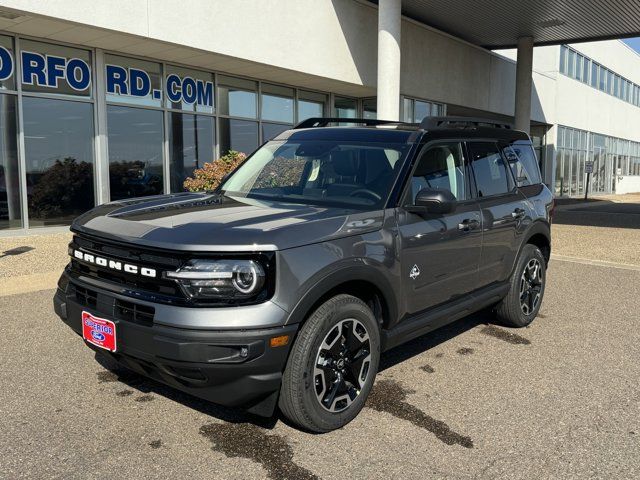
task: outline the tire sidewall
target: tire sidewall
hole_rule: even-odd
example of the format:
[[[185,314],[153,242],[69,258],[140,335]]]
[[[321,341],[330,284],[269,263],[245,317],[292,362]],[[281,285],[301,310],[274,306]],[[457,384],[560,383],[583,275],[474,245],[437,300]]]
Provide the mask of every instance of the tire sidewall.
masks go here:
[[[338,302],[327,312],[322,312],[321,318],[314,318],[314,339],[302,353],[305,359],[302,401],[304,409],[314,423],[324,430],[332,430],[345,425],[355,418],[363,407],[374,383],[380,361],[380,333],[378,324],[370,309],[362,302],[355,299],[351,302]],[[325,337],[340,321],[349,318],[354,318],[364,325],[369,335],[371,362],[366,383],[350,406],[343,411],[334,413],[328,411],[321,406],[316,396],[314,378],[315,363],[318,351]]]
[[[541,307],[544,296],[546,285],[546,262],[539,248],[531,244],[526,244],[523,250],[518,262],[516,270],[514,274],[511,290],[511,301],[514,302],[514,307],[519,314],[519,323],[523,326],[529,325],[535,318],[538,314]],[[541,272],[542,284],[539,301],[537,305],[529,315],[525,315],[521,308],[520,299],[520,281],[525,267],[532,259],[537,259],[541,265]]]

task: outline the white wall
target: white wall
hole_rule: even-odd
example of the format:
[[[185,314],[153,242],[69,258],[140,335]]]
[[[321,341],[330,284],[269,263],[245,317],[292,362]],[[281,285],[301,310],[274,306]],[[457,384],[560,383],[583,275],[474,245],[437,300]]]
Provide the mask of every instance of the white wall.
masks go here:
[[[348,85],[361,87],[350,91],[361,96],[375,95],[377,59],[377,9],[373,4],[351,0],[235,0],[231,2],[200,0],[92,0],[90,8],[79,8],[76,0],[0,0],[0,6],[48,17],[34,20],[35,24],[24,23],[23,28],[51,33],[50,38],[74,42],[74,37],[89,38],[88,45],[166,59],[160,41],[180,47],[169,55],[182,63],[225,71],[305,86],[304,75],[331,79],[334,83],[325,85],[337,92],[348,93]],[[508,115],[513,115],[515,88],[515,65],[512,61],[404,18],[402,25],[402,69],[401,92],[406,95]],[[122,35],[136,35],[140,40],[100,37],[99,29],[107,29]],[[547,113],[534,98],[533,118],[543,121]],[[218,55],[214,60],[198,58],[204,52],[213,52]],[[256,68],[255,63],[276,68],[281,72]],[[75,22],[82,25],[74,28],[64,22]],[[24,34],[19,25],[13,31]],[[0,29],[8,27],[0,21]]]
[[[619,176],[616,182],[615,193],[620,194],[635,193],[640,192],[640,176]]]

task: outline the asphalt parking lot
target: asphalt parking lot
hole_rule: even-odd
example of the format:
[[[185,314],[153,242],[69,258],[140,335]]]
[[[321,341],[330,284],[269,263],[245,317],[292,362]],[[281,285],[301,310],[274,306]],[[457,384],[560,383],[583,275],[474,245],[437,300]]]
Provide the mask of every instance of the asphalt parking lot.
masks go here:
[[[311,478],[640,478],[640,261],[635,260],[640,249],[640,211],[635,207],[606,207],[604,212],[577,210],[560,211],[556,234],[560,248],[549,267],[547,289],[540,317],[528,328],[516,330],[493,325],[491,315],[477,314],[383,355],[381,370],[366,409],[346,428],[322,436],[296,431],[279,418],[264,420],[236,411],[211,405],[127,372],[111,372],[94,359],[94,354],[52,313],[52,289],[0,296],[0,478],[239,478],[305,479]]]

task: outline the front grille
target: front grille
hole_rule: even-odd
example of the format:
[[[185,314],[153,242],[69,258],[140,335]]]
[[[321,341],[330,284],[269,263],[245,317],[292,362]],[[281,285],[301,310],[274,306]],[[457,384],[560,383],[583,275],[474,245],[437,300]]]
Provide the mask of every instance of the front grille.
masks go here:
[[[115,299],[114,308],[114,314],[115,318],[133,322],[145,326],[152,326],[155,312],[155,308],[144,305]]]
[[[155,308],[138,303],[120,300],[110,295],[98,292],[94,290],[77,285],[72,284],[72,287],[75,291],[75,300],[80,306],[88,308],[116,319],[135,323],[144,326],[152,326],[155,314]]]
[[[245,253],[226,252],[222,253],[172,251],[108,240],[82,233],[74,235],[70,248],[71,261],[67,271],[72,281],[77,281],[84,285],[94,285],[101,291],[105,290],[120,295],[149,302],[193,307],[210,306],[248,305],[266,301],[275,293],[275,252]],[[189,297],[175,280],[164,277],[164,272],[177,270],[190,259],[226,258],[255,259],[264,265],[267,273],[267,287],[257,297],[242,302],[234,299],[209,301],[205,300],[195,300]],[[107,262],[99,265],[94,261],[87,261],[84,257],[78,260],[73,253],[77,250],[84,255],[88,254]],[[127,273],[124,269],[125,264],[136,266],[140,270],[139,274]],[[141,270],[155,270],[157,276],[153,277],[143,275]],[[109,265],[114,262],[123,264],[117,269]]]
[[[80,305],[95,309],[97,306],[97,292],[80,286],[75,286],[75,294],[76,300]]]
[[[155,269],[159,276],[155,278],[150,278],[135,274],[131,274],[83,262],[72,257],[70,273],[77,276],[81,275],[110,283],[122,293],[127,294],[126,289],[140,293],[147,292],[150,300],[163,300],[167,303],[183,301],[184,295],[175,281],[160,277],[161,272],[168,270],[175,270],[185,261],[174,254],[165,253],[142,249],[136,246],[126,247],[116,244],[83,236],[75,235],[71,247],[99,256],[103,255],[105,258]]]

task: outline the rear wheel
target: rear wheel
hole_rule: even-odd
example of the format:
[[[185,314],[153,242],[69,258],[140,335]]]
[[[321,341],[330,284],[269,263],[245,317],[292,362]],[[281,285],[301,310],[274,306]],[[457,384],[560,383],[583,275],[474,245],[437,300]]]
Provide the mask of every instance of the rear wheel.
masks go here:
[[[358,298],[342,294],[330,299],[319,307],[304,324],[294,344],[284,373],[279,402],[280,409],[287,418],[301,427],[314,432],[325,432],[342,427],[352,420],[361,410],[372,387],[377,371],[380,355],[380,336],[377,321],[368,306]]]
[[[523,327],[528,325],[532,322],[539,312],[545,290],[546,272],[546,262],[539,248],[531,244],[527,244],[523,248],[517,263],[511,282],[509,293],[496,307],[497,317],[503,325],[514,327]]]

